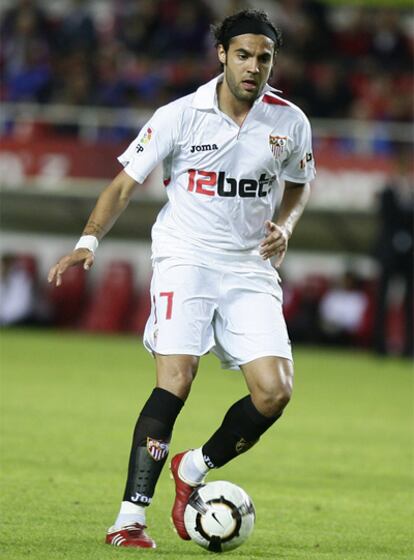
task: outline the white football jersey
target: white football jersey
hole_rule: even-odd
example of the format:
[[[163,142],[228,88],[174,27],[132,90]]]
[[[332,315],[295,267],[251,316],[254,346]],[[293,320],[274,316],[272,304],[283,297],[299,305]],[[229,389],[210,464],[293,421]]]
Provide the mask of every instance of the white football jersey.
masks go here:
[[[158,109],[124,153],[118,158],[128,174],[141,184],[158,163],[163,162],[164,178],[168,201],[159,214],[152,230],[152,247],[153,257],[181,256],[197,263],[236,259],[236,263],[264,264],[259,254],[259,245],[265,237],[265,220],[271,220],[282,196],[281,179],[304,184],[313,179],[315,174],[309,121],[297,106],[279,97],[274,89],[267,85],[254,103],[241,127],[217,107],[217,82],[223,79],[222,74],[199,88],[195,92]]]

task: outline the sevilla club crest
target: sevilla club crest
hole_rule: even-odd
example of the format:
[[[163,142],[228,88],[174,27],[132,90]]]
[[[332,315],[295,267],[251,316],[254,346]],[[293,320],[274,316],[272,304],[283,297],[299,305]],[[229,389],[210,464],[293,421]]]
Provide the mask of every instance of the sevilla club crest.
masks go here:
[[[269,145],[272,152],[275,158],[279,159],[282,155],[284,152],[287,145],[287,141],[288,137],[287,136],[269,135]]]
[[[151,457],[156,461],[160,461],[165,458],[168,454],[169,448],[169,444],[161,440],[157,440],[147,437],[147,450]]]

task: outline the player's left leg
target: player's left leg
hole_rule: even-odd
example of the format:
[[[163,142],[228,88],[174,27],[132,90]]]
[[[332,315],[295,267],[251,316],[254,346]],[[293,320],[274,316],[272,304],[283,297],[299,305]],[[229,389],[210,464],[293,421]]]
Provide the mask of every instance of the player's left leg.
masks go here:
[[[210,469],[221,467],[240,454],[248,450],[259,440],[260,436],[278,420],[290,399],[293,381],[293,364],[290,343],[282,310],[280,291],[276,278],[272,278],[267,275],[228,275],[223,283],[224,296],[219,307],[215,322],[215,332],[216,346],[214,351],[220,358],[225,367],[235,369],[239,367],[243,371],[250,394],[233,404],[227,412],[219,428],[202,447],[174,457],[172,463],[174,478],[180,476],[193,486],[200,483]],[[184,511],[183,503],[180,511]]]
[[[290,360],[278,357],[262,357],[241,366],[250,394],[239,400],[228,410],[220,427],[202,447],[203,457],[209,468],[219,468],[240,454],[248,450],[258,441],[262,434],[278,420],[291,397],[293,381],[293,365]]]
[[[213,468],[219,468],[250,448],[257,443],[261,436],[265,432],[279,419],[291,396],[293,380],[293,365],[291,361],[285,358],[271,356],[259,358],[241,366],[250,394],[233,404],[227,412],[219,428],[202,447],[174,456],[171,466],[176,483],[178,478],[186,481],[189,486],[193,487],[201,483],[208,471]],[[182,520],[185,504],[180,503],[180,516],[173,510],[173,520],[180,538],[188,538]]]
[[[220,427],[201,448],[192,452],[183,465],[182,472],[193,482],[200,482],[209,469],[221,467],[240,454],[248,450],[259,440],[260,436],[278,420],[291,397],[293,381],[293,365],[290,360],[274,356],[259,358],[241,366],[250,394],[233,404],[227,412]]]

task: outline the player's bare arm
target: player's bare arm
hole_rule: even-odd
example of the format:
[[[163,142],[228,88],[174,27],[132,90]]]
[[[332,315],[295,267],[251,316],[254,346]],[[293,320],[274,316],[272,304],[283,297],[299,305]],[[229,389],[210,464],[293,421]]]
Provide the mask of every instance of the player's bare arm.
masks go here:
[[[277,216],[276,222],[267,221],[265,225],[268,234],[260,246],[260,253],[264,260],[276,255],[277,257],[275,264],[276,268],[280,266],[285,256],[289,240],[296,225],[302,214],[310,196],[310,183],[297,183],[286,181],[284,193]]]
[[[112,227],[121,213],[125,210],[138,183],[128,175],[125,171],[121,171],[104,190],[99,197],[95,206],[83,231],[83,236],[93,236],[99,241]],[[57,287],[62,284],[62,276],[69,267],[83,263],[84,268],[87,270],[93,265],[94,259],[94,254],[92,250],[85,248],[78,248],[61,258],[50,270],[48,276],[49,284],[54,282]]]

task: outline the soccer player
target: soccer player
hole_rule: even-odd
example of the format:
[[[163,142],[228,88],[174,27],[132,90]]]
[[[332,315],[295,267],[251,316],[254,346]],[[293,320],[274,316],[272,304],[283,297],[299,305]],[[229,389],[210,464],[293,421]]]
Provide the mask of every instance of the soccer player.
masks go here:
[[[156,543],[146,534],[145,513],[152,500],[156,484],[167,457],[174,423],[188,396],[201,356],[212,350],[225,368],[242,370],[249,393],[231,406],[217,430],[201,447],[183,452],[172,458],[171,467],[176,494],[171,517],[181,539],[189,539],[182,518],[190,494],[211,469],[220,467],[252,447],[280,417],[291,396],[293,375],[291,347],[282,311],[282,295],[278,273],[269,261],[273,256],[278,267],[286,254],[288,241],[309,197],[309,183],[314,177],[310,124],[303,112],[267,84],[282,37],[263,11],[244,10],[223,20],[214,30],[218,56],[224,72],[192,93],[158,109],[119,159],[124,168],[101,194],[80,239],[73,252],[64,257],[50,270],[49,281],[59,286],[68,267],[82,263],[85,269],[91,268],[98,243],[127,205],[132,194],[159,162],[163,162],[165,186],[169,200],[160,212],[152,231],[153,278],[151,286],[152,308],[144,333],[145,346],[155,357],[156,385],[140,413],[133,436],[126,486],[118,517],[106,536],[108,545],[153,548]]]

